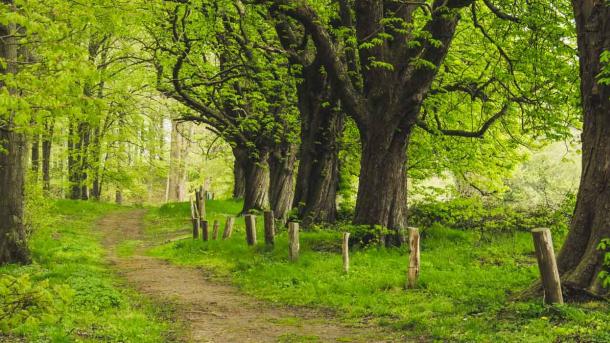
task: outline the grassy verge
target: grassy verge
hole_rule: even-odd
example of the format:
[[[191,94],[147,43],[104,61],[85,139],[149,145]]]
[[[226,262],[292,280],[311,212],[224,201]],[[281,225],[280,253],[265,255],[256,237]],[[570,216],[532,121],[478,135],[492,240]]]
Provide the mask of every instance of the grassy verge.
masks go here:
[[[133,291],[122,285],[120,280],[112,273],[104,259],[104,251],[100,243],[100,235],[95,231],[94,221],[105,214],[122,209],[115,206],[101,203],[66,201],[55,201],[35,213],[33,235],[30,242],[34,263],[28,266],[7,266],[0,268],[0,302],[3,306],[0,310],[0,342],[3,334],[10,340],[22,338],[31,341],[70,342],[74,341],[97,342],[158,342],[167,340],[168,326],[160,319],[163,314]]]
[[[496,236],[490,241],[482,241],[477,233],[434,227],[424,231],[422,243],[421,283],[418,289],[404,291],[407,254],[404,249],[366,248],[353,251],[351,257],[351,269],[348,275],[343,274],[339,247],[340,233],[332,231],[305,232],[301,234],[301,257],[297,263],[288,263],[286,231],[280,231],[275,248],[270,250],[260,243],[252,249],[245,244],[243,219],[238,219],[236,231],[231,240],[205,242],[186,239],[162,245],[150,251],[151,255],[182,265],[201,266],[214,270],[218,275],[228,276],[244,291],[259,298],[278,303],[332,308],[354,320],[372,320],[429,340],[452,341],[548,342],[552,341],[605,342],[610,340],[610,307],[604,303],[592,303],[551,307],[545,307],[539,302],[515,302],[510,300],[512,295],[528,286],[538,276],[530,234],[521,232],[508,236]],[[188,204],[171,204],[150,212],[148,217],[149,233],[159,234],[163,232],[188,232],[190,225]],[[233,202],[211,201],[208,206],[209,220],[219,219],[223,225],[227,215],[238,211],[239,207]],[[262,237],[260,221],[258,237]]]

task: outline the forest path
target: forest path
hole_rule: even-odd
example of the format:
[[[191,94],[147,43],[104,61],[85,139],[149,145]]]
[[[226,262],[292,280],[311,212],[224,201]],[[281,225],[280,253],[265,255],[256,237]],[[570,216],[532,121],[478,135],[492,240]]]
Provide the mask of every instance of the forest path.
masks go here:
[[[190,342],[230,342],[234,343],[257,342],[391,342],[398,341],[379,328],[366,325],[351,326],[342,323],[328,314],[308,309],[280,307],[260,301],[241,293],[234,287],[210,279],[199,269],[175,266],[168,263],[145,255],[146,247],[156,243],[148,241],[144,231],[143,217],[146,210],[131,210],[133,211],[111,213],[98,222],[98,226],[104,235],[103,243],[108,250],[108,258],[117,272],[127,280],[135,289],[159,303],[168,303],[175,307],[174,319],[186,328],[178,340]],[[121,257],[117,250],[121,243],[127,240],[139,240],[144,242],[131,256]]]

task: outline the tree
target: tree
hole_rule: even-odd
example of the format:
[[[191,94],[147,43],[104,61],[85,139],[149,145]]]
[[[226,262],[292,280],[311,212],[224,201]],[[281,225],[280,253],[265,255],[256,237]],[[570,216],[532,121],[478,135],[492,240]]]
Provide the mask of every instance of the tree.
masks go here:
[[[192,1],[179,4],[167,4],[160,13],[166,20],[152,35],[155,41],[154,54],[159,74],[159,90],[190,108],[194,113],[181,118],[205,124],[231,145],[238,168],[236,178],[240,176],[238,171],[243,170],[245,183],[243,212],[272,208],[277,217],[284,219],[292,203],[294,163],[296,159],[294,120],[294,84],[287,70],[283,56],[278,54],[268,54],[260,46],[274,39],[274,35],[262,26],[253,25],[265,22],[255,15],[249,17],[240,2],[212,3]]]
[[[288,55],[288,59],[295,71],[296,76],[299,80],[297,87],[298,106],[301,125],[301,130],[299,156],[299,163],[293,207],[298,208],[298,215],[304,225],[320,222],[334,222],[337,214],[336,200],[339,178],[339,154],[340,146],[339,142],[343,129],[344,115],[341,110],[337,98],[332,92],[328,75],[324,71],[323,66],[315,48],[309,47],[307,33],[296,27],[282,14],[272,11],[278,19],[275,25],[279,40]]]
[[[382,225],[399,231],[407,226],[407,150],[417,127],[433,135],[444,135],[477,139],[483,137],[492,126],[517,113],[526,114],[540,112],[531,120],[540,123],[553,116],[548,109],[558,104],[547,99],[552,92],[546,85],[549,73],[540,74],[536,66],[534,75],[526,75],[532,64],[523,50],[523,42],[534,44],[559,41],[550,28],[560,27],[549,20],[549,12],[557,12],[559,8],[547,9],[540,4],[520,3],[511,8],[519,9],[524,18],[505,12],[488,1],[456,0],[425,2],[369,1],[354,1],[344,0],[335,2],[309,1],[291,2],[278,0],[257,2],[270,4],[270,9],[284,13],[301,23],[311,37],[344,111],[354,119],[359,130],[362,148],[359,185],[354,220],[356,224]],[[441,101],[442,107],[429,102],[431,96],[440,90],[441,98],[457,101],[457,105],[473,103],[471,113],[479,113],[478,117],[468,121],[480,123],[462,128],[447,128],[446,123],[454,122],[465,127],[463,118],[470,115],[461,111],[459,120],[443,112],[448,107],[448,100]],[[473,56],[471,63],[459,65],[458,61],[466,56]],[[492,56],[487,53],[492,52],[494,60],[478,59],[474,56]],[[333,20],[341,20],[340,30],[330,24]],[[480,38],[481,46],[472,45],[473,38]],[[549,54],[543,57],[557,63],[558,59]],[[479,75],[469,73],[473,68],[480,69]],[[471,14],[470,19],[464,19],[467,8]],[[482,49],[484,41],[492,48]]]
[[[610,207],[610,126],[610,83],[607,78],[599,77],[605,67],[600,58],[610,50],[610,7],[607,1],[572,0],[576,24],[580,67],[581,87],[581,100],[583,109],[582,160],[583,167],[575,212],[571,224],[570,231],[558,257],[558,265],[564,286],[573,291],[578,295],[584,293],[595,296],[604,296],[608,294],[608,289],[604,289],[598,276],[604,265],[604,252],[598,249],[601,240],[610,237],[610,217],[607,212]]]
[[[192,135],[192,127],[189,127],[190,132],[180,132],[178,121],[172,120],[170,151],[170,166],[168,174],[167,197],[165,198],[169,201],[184,201],[187,197],[187,188],[188,164],[186,160],[190,144],[189,140]]]
[[[27,163],[27,141],[23,128],[19,128],[18,106],[11,106],[2,109],[8,113],[1,113],[0,122],[0,256],[0,265],[8,263],[28,263],[30,258],[27,243],[27,237],[24,216],[24,201],[25,171]],[[23,61],[23,51],[18,42],[19,28],[13,20],[5,24],[0,24],[0,91],[8,93],[11,98],[18,97],[15,81],[19,63]],[[11,12],[16,10],[13,0],[1,0],[0,9]]]

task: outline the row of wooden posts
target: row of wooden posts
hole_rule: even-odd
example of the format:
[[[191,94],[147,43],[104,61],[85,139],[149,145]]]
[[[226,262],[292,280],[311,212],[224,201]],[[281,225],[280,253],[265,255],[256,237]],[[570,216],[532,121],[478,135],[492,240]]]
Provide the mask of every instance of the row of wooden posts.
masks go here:
[[[544,303],[549,304],[563,304],[563,299],[560,278],[555,257],[551,234],[549,228],[532,229],[533,238],[544,294]],[[408,288],[416,288],[420,270],[420,237],[419,228],[409,227],[408,232],[410,252],[406,286]],[[202,239],[207,242],[210,238],[209,233],[209,223],[205,218],[205,205],[203,188],[196,192],[196,201],[191,200],[191,213],[193,228],[193,238],[198,240],[200,228]],[[298,259],[300,247],[299,238],[299,224],[295,222],[288,222],[289,259],[294,262]],[[274,215],[273,211],[265,211],[263,216],[264,220],[264,234],[265,244],[271,246],[275,245],[275,237],[276,233]],[[256,216],[249,214],[244,216],[246,232],[246,241],[249,246],[257,245]],[[342,238],[343,271],[348,274],[350,265],[349,252],[349,241],[350,233],[344,232]],[[222,235],[223,240],[230,238],[232,234],[235,221],[235,217],[228,217]],[[218,239],[220,224],[218,220],[214,220],[212,228],[212,240]]]

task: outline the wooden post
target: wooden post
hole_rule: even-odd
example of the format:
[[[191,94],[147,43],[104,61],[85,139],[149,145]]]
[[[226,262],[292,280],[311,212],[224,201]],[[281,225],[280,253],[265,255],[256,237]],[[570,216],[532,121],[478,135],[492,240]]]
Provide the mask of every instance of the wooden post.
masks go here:
[[[410,250],[409,263],[408,275],[407,288],[416,288],[420,269],[420,239],[419,230],[416,228],[408,228]]]
[[[226,221],[225,227],[223,233],[222,239],[225,240],[231,237],[233,229],[235,217],[228,217]]]
[[[199,220],[196,214],[196,210],[195,205],[194,205],[192,196],[190,197],[191,213],[191,217],[193,228],[193,239],[198,239],[199,233]]]
[[[219,225],[220,225],[218,220],[214,220],[213,229],[212,239],[215,240],[219,239],[218,238]]]
[[[202,220],[206,219],[205,198],[204,189],[202,185],[199,189],[195,191],[196,202],[197,208],[199,214],[199,218]]]
[[[295,222],[290,222],[288,225],[289,250],[289,257],[291,261],[295,261],[298,259],[300,246],[299,243],[299,224]]]
[[[193,239],[198,239],[199,235],[199,219],[195,218],[196,219],[192,219],[193,231]]]
[[[248,245],[253,246],[251,245],[256,245],[257,241],[256,236],[256,216],[254,215],[245,215],[244,218],[245,218],[246,234],[246,238]]]
[[[563,304],[563,299],[560,278],[554,252],[552,240],[551,231],[547,228],[537,228],[532,230],[535,249],[544,292],[544,304]]]
[[[345,273],[349,273],[349,238],[350,234],[349,232],[345,232],[344,234],[343,232],[342,252],[343,258],[343,269]]]
[[[273,211],[265,211],[264,214],[264,224],[265,238],[265,242],[268,246],[269,245],[273,246],[275,241],[275,230],[274,215]]]
[[[208,221],[204,220],[201,220],[202,236],[203,241],[208,241],[209,239],[209,225]]]

